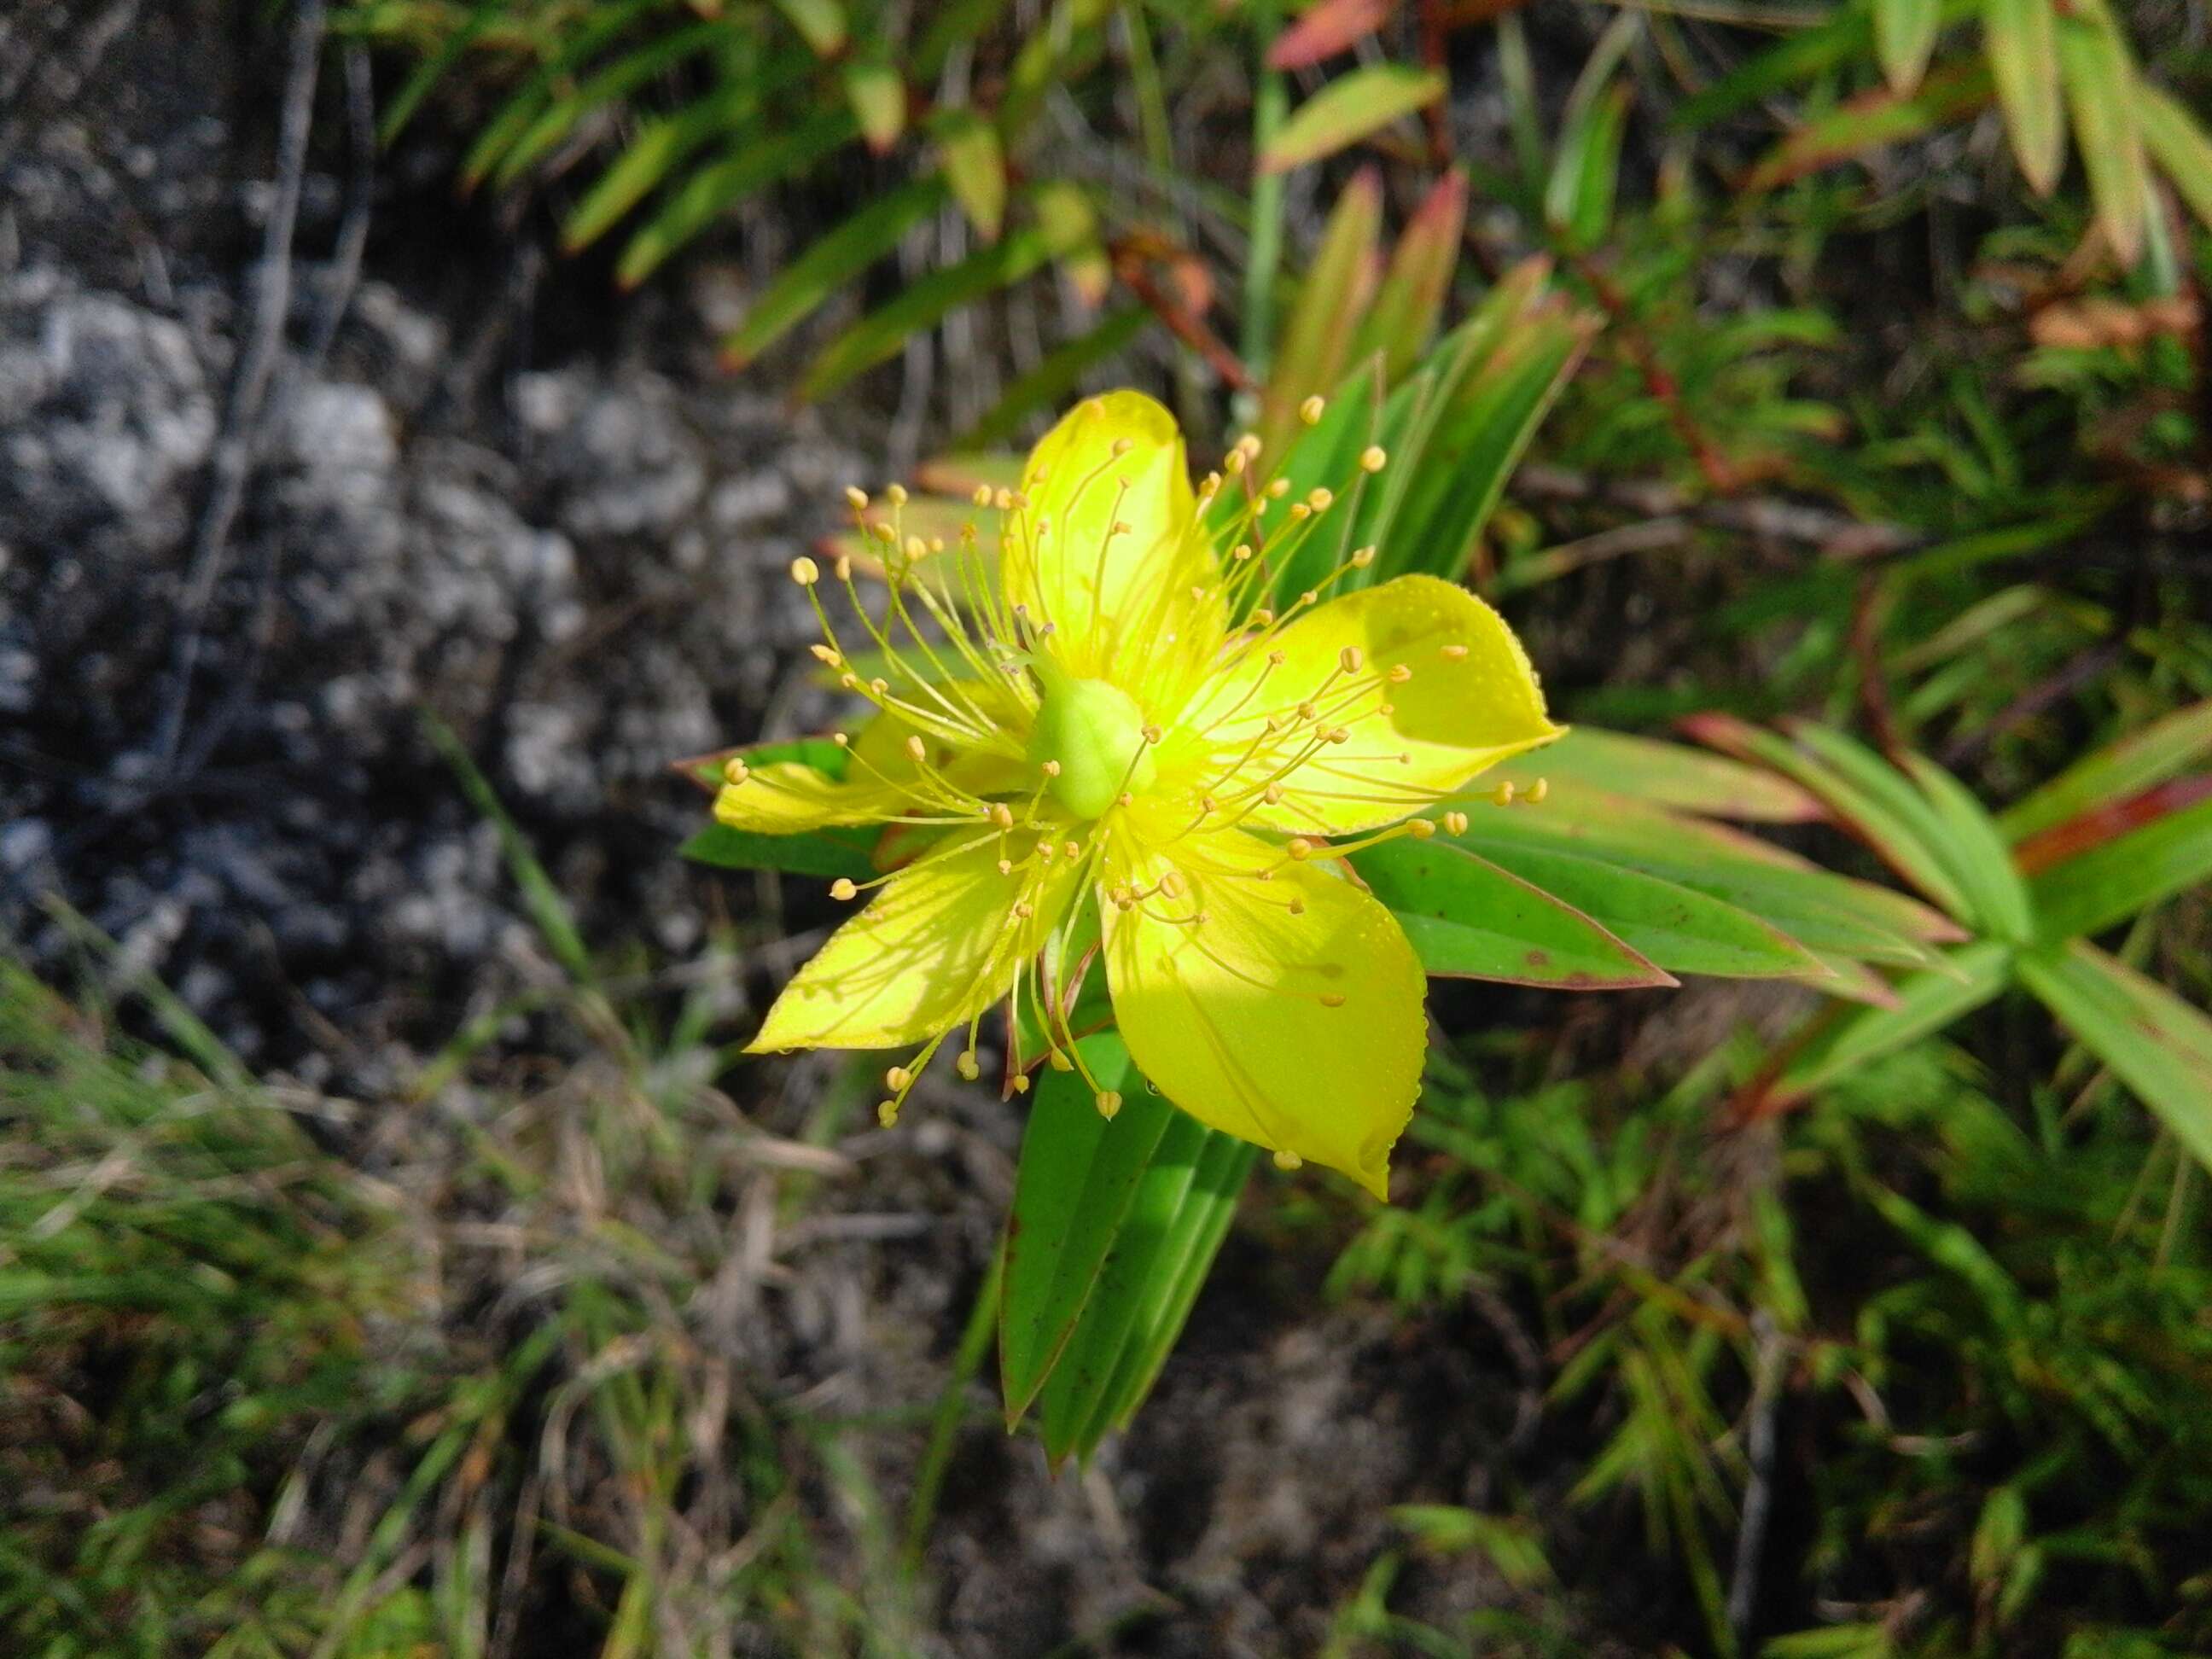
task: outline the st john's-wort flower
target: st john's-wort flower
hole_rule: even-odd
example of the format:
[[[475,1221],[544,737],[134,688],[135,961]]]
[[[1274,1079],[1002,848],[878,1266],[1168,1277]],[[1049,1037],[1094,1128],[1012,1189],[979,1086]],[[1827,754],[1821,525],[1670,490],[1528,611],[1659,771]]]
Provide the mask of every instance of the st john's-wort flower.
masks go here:
[[[877,712],[850,738],[842,780],[794,763],[729,766],[714,810],[722,823],[768,835],[882,823],[902,862],[873,882],[835,884],[839,898],[880,889],[791,981],[750,1047],[919,1049],[887,1072],[886,1122],[948,1036],[963,1034],[955,1066],[973,1079],[979,1021],[1002,998],[1048,1046],[1017,1063],[1083,1066],[1068,1021],[1072,985],[1095,951],[1103,962],[1115,1020],[1142,1076],[1191,1116],[1273,1151],[1284,1168],[1306,1159],[1340,1170],[1386,1197],[1388,1152],[1409,1119],[1425,1048],[1425,972],[1396,921],[1352,875],[1345,854],[1387,837],[1434,834],[1430,817],[1488,767],[1558,737],[1523,649],[1496,612],[1456,585],[1419,574],[1332,594],[1375,554],[1364,548],[1279,611],[1265,607],[1272,574],[1337,503],[1325,489],[1275,516],[1274,546],[1259,544],[1265,493],[1250,490],[1251,439],[1194,490],[1173,417],[1149,398],[1125,391],[1085,401],[1036,447],[1015,489],[978,493],[1001,510],[999,546],[987,549],[971,527],[954,548],[879,529],[886,592],[872,601],[855,587],[849,558],[832,563],[856,619],[841,635],[821,599],[826,573],[811,559],[793,562],[825,633],[814,653]],[[1104,1114],[1121,1102],[1085,1073]],[[1247,503],[1241,514],[1216,509],[1224,491]]]

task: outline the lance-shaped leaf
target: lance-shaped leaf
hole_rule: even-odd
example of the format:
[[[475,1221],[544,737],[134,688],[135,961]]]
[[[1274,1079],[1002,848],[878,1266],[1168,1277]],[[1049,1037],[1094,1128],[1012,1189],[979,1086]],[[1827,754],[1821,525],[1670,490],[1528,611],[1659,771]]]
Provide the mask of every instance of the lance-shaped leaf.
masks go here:
[[[1483,854],[1487,861],[1585,916],[1657,967],[1671,973],[1733,977],[1804,978],[1820,981],[1834,975],[1813,952],[1778,928],[1735,905],[1649,873],[1584,855],[1547,848],[1492,846]]]
[[[1941,0],[1874,0],[1876,57],[1892,88],[1901,94],[1909,94],[1919,86],[1932,52],[1941,21]]]
[[[1395,10],[1398,0],[1318,0],[1277,36],[1267,54],[1268,67],[1283,71],[1311,67],[1346,51],[1377,30]]]
[[[1304,276],[1271,369],[1257,430],[1261,441],[1261,465],[1269,471],[1297,428],[1299,407],[1309,397],[1332,392],[1344,375],[1355,332],[1377,283],[1382,197],[1382,175],[1373,168],[1362,168],[1346,186],[1331,211],[1313,261]]]
[[[2212,699],[2179,709],[2087,757],[1999,814],[1999,826],[2014,842],[2024,842],[2065,822],[2112,805],[2212,760]]]
[[[2043,938],[2054,941],[2102,931],[2169,896],[2212,878],[2212,776],[2175,781],[2075,821],[2077,830],[2063,824],[2045,834],[2053,846],[2080,849],[2040,870],[2028,884]],[[2039,856],[2037,842],[2020,849],[2025,857]]]
[[[939,128],[939,143],[945,175],[964,214],[984,241],[996,240],[1003,224],[1007,183],[1005,157],[995,127],[969,110],[950,113]]]
[[[1610,228],[1622,144],[1632,88],[1618,83],[1585,101],[1571,105],[1546,187],[1544,206],[1547,224],[1571,249],[1589,249],[1602,240]]]
[[[1983,0],[1984,43],[1993,82],[2004,115],[2010,143],[2024,177],[2038,195],[2048,195],[2056,186],[2063,165],[2065,137],[2052,0]]]
[[[999,1349],[1004,1407],[1010,1429],[1031,1406],[1074,1330],[1117,1241],[1132,1201],[1176,1109],[1142,1086],[1118,1033],[1107,1031],[1084,1037],[1076,1044],[1085,1066],[1101,1086],[1121,1092],[1124,1106],[1110,1122],[1098,1113],[1091,1089],[1079,1073],[1044,1072],[1024,1133],[1006,1243],[1006,1265],[1000,1291]]]
[[[816,310],[837,289],[859,278],[871,264],[889,254],[908,231],[935,210],[945,193],[942,179],[933,176],[873,200],[785,265],[760,295],[740,324],[721,341],[720,359],[726,368],[742,368]]]
[[[2212,227],[2212,137],[2186,108],[2165,92],[2146,82],[2138,81],[2136,112],[2142,139],[2149,154],[2203,223]]]
[[[818,58],[832,58],[844,47],[849,33],[846,13],[839,0],[774,0],[778,9]]]
[[[2121,264],[2131,265],[2142,252],[2149,196],[2141,137],[2136,124],[2137,77],[2128,45],[2104,0],[2075,0],[2057,20],[2057,53],[2075,135],[2104,232]]]
[[[1394,63],[1364,66],[1331,82],[1286,118],[1258,160],[1262,173],[1281,172],[1329,155],[1430,105],[1443,95],[1448,83],[1443,71]]]
[[[687,158],[716,140],[732,135],[757,108],[758,99],[754,87],[746,84],[714,93],[665,118],[647,123],[594,181],[562,223],[563,248],[573,252],[592,244],[654,190]]]
[[[500,159],[544,109],[554,89],[565,84],[636,22],[660,9],[662,0],[616,0],[616,3],[598,7],[574,33],[558,40],[558,50],[551,52],[484,125],[462,161],[460,170],[464,190],[472,189],[491,173]]]
[[[787,133],[732,147],[721,159],[687,178],[626,245],[617,268],[617,280],[623,288],[635,287],[730,209],[769,185],[812,166],[851,137],[854,128],[851,114],[842,109],[826,109],[807,118]]]
[[[878,873],[872,858],[881,832],[872,827],[840,827],[787,836],[765,835],[713,823],[695,833],[681,846],[678,855],[694,861],[725,868],[773,870],[830,879],[842,877],[864,882]]]
[[[843,74],[847,97],[861,134],[870,148],[880,155],[889,151],[904,130],[908,112],[907,87],[897,71],[885,62],[863,62],[848,64]]]
[[[1908,94],[1887,87],[1857,96],[1809,120],[1790,135],[1745,176],[1741,188],[1748,193],[1768,191],[1820,169],[1924,134],[1956,121],[1990,101],[1993,85],[1986,65],[1968,63],[1929,76]]]
[[[1551,783],[1620,795],[1701,816],[1748,822],[1804,823],[1822,817],[1820,803],[1803,788],[1765,768],[1753,766],[1683,744],[1577,725],[1561,739],[1530,755],[1504,763],[1488,775],[1492,781],[1511,781],[1524,793],[1540,778]]]
[[[1466,173],[1456,168],[1438,180],[1406,224],[1348,359],[1354,365],[1379,352],[1383,358],[1385,386],[1394,385],[1413,368],[1435,337],[1458,259],[1468,192]]]
[[[2212,1020],[2159,984],[2081,940],[2063,946],[2027,953],[2019,963],[2020,978],[2069,1030],[2138,1097],[2198,1162],[2212,1169]]]
[[[1352,854],[1352,865],[1378,900],[1393,911],[1430,975],[1476,978],[1560,989],[1625,989],[1675,984],[1674,978],[1583,913],[1488,860],[1443,841],[1396,840]]]
[[[728,41],[728,26],[716,20],[676,31],[623,56],[572,90],[554,100],[515,139],[493,169],[493,181],[502,187],[513,183],[527,167],[559,145],[587,115],[630,95],[687,60]]]
[[[1223,1237],[1258,1149],[1206,1128],[1182,1112],[1173,1112],[1124,1214],[1111,1251],[1042,1392],[1042,1423],[1047,1455],[1056,1464],[1071,1454],[1087,1458],[1108,1430],[1133,1413],[1186,1317]]]
[[[1771,1110],[1798,1099],[1838,1078],[1934,1033],[1996,997],[2010,981],[2014,957],[2012,948],[1999,940],[1982,940],[1947,954],[1940,968],[1909,975],[1896,985],[1897,1000],[1889,1007],[1856,1007],[1826,1016],[1814,1029],[1760,1096],[1759,1108]]]

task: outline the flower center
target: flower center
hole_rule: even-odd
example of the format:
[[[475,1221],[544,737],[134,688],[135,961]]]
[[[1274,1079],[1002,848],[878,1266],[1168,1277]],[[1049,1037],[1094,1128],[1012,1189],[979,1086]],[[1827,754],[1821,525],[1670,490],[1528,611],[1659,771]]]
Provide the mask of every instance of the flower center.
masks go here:
[[[1142,792],[1153,783],[1156,769],[1140,708],[1127,692],[1105,680],[1073,678],[1042,653],[1032,664],[1041,685],[1041,702],[1027,752],[1032,763],[1058,763],[1058,773],[1048,776],[1048,793],[1077,819],[1090,820],[1102,816],[1124,792]]]

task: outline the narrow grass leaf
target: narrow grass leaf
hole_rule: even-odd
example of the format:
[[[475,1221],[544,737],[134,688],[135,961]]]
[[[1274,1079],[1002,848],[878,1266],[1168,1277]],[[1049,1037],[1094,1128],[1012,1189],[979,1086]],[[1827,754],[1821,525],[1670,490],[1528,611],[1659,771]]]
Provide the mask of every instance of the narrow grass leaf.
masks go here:
[[[2087,757],[2000,814],[1997,823],[2010,840],[2022,842],[2068,821],[2163,783],[2212,757],[2212,699],[2180,708]]]
[[[1777,1107],[1807,1095],[1842,1076],[1936,1032],[1997,996],[2011,981],[2014,957],[2013,948],[1999,941],[1985,939],[1949,952],[1942,968],[1910,975],[1897,985],[1897,1005],[1886,1008],[1855,1008],[1827,1018],[1790,1060],[1763,1098],[1767,1108]]]
[[[1877,58],[1891,88],[1900,95],[1909,95],[1919,87],[1935,44],[1940,23],[1941,0],[1874,0],[1875,38]]]
[[[1299,283],[1297,295],[1273,361],[1257,432],[1262,444],[1261,465],[1270,468],[1297,429],[1300,405],[1309,396],[1330,394],[1343,377],[1356,331],[1375,291],[1379,275],[1379,240],[1382,208],[1382,184],[1379,170],[1363,167],[1340,193],[1327,221],[1314,259]]]
[[[2136,115],[2142,142],[2150,155],[2202,222],[2212,228],[2212,137],[2185,106],[2161,89],[2139,79],[2136,88]]]
[[[1261,173],[1279,173],[1330,155],[1436,101],[1444,94],[1448,84],[1442,70],[1396,64],[1377,64],[1361,67],[1334,80],[1289,115],[1258,160]]]
[[[832,58],[844,47],[849,33],[845,10],[839,0],[775,0],[775,7],[818,58]]]
[[[1804,123],[1745,174],[1740,187],[1746,194],[1769,191],[1824,168],[1925,134],[1954,123],[1989,102],[1994,88],[1987,66],[1975,62],[1949,68],[1925,79],[1910,94],[1886,87],[1859,95]]]
[[[1816,821],[1823,814],[1820,802],[1802,787],[1770,770],[1684,744],[1577,725],[1557,743],[1493,769],[1494,781],[1512,781],[1523,793],[1541,777],[1552,784],[1629,796],[1671,809],[1729,820],[1780,823]]]
[[[2057,21],[2057,54],[2075,137],[2104,233],[2120,264],[2131,266],[2142,251],[2149,187],[2136,113],[2139,94],[2137,77],[2126,41],[2104,0],[2075,0]]]
[[[2057,185],[2064,161],[2065,139],[2053,0],[1984,0],[1983,19],[1985,49],[1996,94],[2004,114],[2010,143],[2025,179],[2038,195],[2048,196]]]
[[[876,261],[889,255],[907,232],[934,211],[945,195],[943,179],[933,176],[880,197],[856,212],[785,265],[759,295],[742,321],[723,338],[720,349],[722,365],[732,369],[744,367],[820,307],[834,292],[858,278]]]
[[[939,147],[946,180],[969,222],[986,242],[997,240],[1003,226],[1007,190],[1006,161],[997,131],[991,124],[970,112],[962,111],[947,118],[939,134]]]
[[[2053,941],[2098,933],[2179,891],[2212,879],[2212,778],[2150,792],[2153,800],[2177,802],[2121,833],[2041,870],[2028,884],[2042,938]]]
[[[830,879],[842,877],[862,882],[878,874],[871,858],[879,834],[872,829],[837,827],[787,836],[774,836],[738,830],[726,824],[712,823],[694,833],[679,848],[679,857],[721,868],[773,870]]]
[[[732,147],[717,161],[687,178],[629,241],[617,265],[617,281],[625,289],[638,285],[671,256],[701,234],[725,212],[768,185],[814,165],[853,135],[854,119],[848,111],[825,108],[781,135]]]
[[[1415,367],[1436,336],[1452,277],[1458,266],[1468,192],[1465,171],[1455,168],[1437,181],[1407,221],[1347,360],[1355,363],[1378,351],[1383,358],[1386,386],[1394,385]]]

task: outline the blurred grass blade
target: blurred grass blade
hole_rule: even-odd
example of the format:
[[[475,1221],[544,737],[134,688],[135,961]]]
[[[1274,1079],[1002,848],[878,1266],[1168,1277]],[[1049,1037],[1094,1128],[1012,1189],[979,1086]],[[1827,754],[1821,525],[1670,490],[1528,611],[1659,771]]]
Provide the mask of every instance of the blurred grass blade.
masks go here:
[[[2064,822],[2159,785],[2212,757],[2212,699],[2176,710],[2081,760],[1999,815],[1999,826],[2014,842],[2024,842]]]
[[[1919,87],[1933,50],[1940,24],[1940,0],[1874,0],[1875,38],[1877,58],[1891,88],[1900,95],[1909,95]]]
[[[1377,169],[1362,168],[1343,189],[1330,213],[1313,261],[1304,277],[1269,375],[1257,430],[1262,442],[1261,467],[1271,471],[1297,429],[1299,406],[1309,396],[1334,392],[1344,373],[1353,335],[1376,284],[1382,202],[1382,181]]]
[[[2000,994],[2010,981],[2014,959],[2011,946],[1986,939],[1948,953],[1942,968],[1910,975],[1897,985],[1897,1006],[1887,1008],[1855,1008],[1832,1015],[1817,1027],[1759,1100],[1764,1110],[1784,1106],[1851,1071],[1936,1032]]]
[[[1379,29],[1396,9],[1398,0],[1317,0],[1277,36],[1266,58],[1270,69],[1286,70],[1312,67],[1345,52]]]
[[[1077,1045],[1088,1071],[1102,1086],[1122,1093],[1123,1108],[1110,1122],[1101,1115],[1081,1073],[1044,1071],[1024,1132],[1006,1241],[1006,1267],[1000,1287],[999,1350],[1005,1414],[1010,1429],[1033,1404],[1070,1337],[1116,1242],[1130,1204],[1176,1109],[1142,1085],[1118,1032],[1106,1031],[1082,1038]]]
[[[2078,939],[2063,948],[2028,953],[2019,961],[2021,979],[2065,1026],[2144,1103],[2199,1164],[2212,1169],[2212,1020],[2165,988]]]
[[[1977,63],[1953,66],[1925,79],[1909,96],[1887,87],[1866,93],[1806,122],[1783,141],[1744,176],[1740,187],[1747,194],[1769,191],[1821,169],[1925,134],[1954,122],[1989,102],[1993,88],[1988,66]]]
[[[573,34],[559,38],[561,46],[514,92],[487,123],[463,159],[459,171],[465,191],[478,185],[544,110],[552,92],[641,19],[664,6],[665,0],[621,0],[595,9]]]
[[[839,0],[774,0],[776,8],[817,57],[827,58],[836,56],[844,46],[849,35],[845,10]]]
[[[1571,111],[1561,133],[1544,196],[1545,222],[1570,248],[1583,252],[1603,241],[1610,228],[1623,139],[1632,88],[1620,83]]]
[[[2143,143],[2151,156],[2202,222],[2212,228],[2212,137],[2186,107],[2160,88],[2139,79],[2136,88],[2136,115]]]
[[[2142,251],[2149,195],[2141,137],[2136,125],[2137,77],[2126,42],[2104,0],[2075,0],[2057,21],[2057,52],[2076,143],[2089,182],[2100,222],[2119,264],[2131,267]]]
[[[1983,11],[1985,48],[1996,94],[2004,113],[2010,143],[2025,179],[2038,195],[2048,196],[2057,185],[2064,162],[2065,137],[2052,0],[1984,0]]]
[[[938,136],[945,179],[971,224],[985,242],[996,241],[1003,228],[1007,188],[1006,161],[996,128],[970,111],[959,111],[948,117]]]
[[[507,13],[505,0],[480,0],[460,26],[451,30],[440,43],[438,49],[414,69],[387,105],[378,128],[379,143],[389,146],[400,135],[426,97],[480,38]]]
[[[2023,944],[2035,935],[2030,898],[1999,829],[1985,808],[1950,773],[1917,754],[1905,757],[1906,769],[1947,831],[1945,848],[1988,931],[2002,939]]]
[[[625,54],[578,88],[551,102],[515,139],[491,171],[492,182],[502,188],[512,184],[527,167],[559,145],[590,114],[630,94],[665,73],[726,40],[727,26],[712,21],[673,32]]]
[[[562,222],[562,233],[563,249],[573,253],[594,242],[669,176],[677,166],[706,145],[732,132],[758,104],[755,88],[745,85],[711,94],[667,117],[647,123],[598,178]]]
[[[1671,976],[1595,921],[1517,876],[1462,848],[1440,841],[1384,842],[1352,855],[1352,864],[1378,900],[1393,911],[1430,974],[1565,989],[1629,989],[1676,983]]]
[[[996,404],[971,429],[956,441],[959,449],[988,448],[1015,436],[1025,419],[1040,410],[1055,410],[1073,399],[1085,375],[1097,365],[1125,350],[1151,320],[1151,313],[1140,304],[1110,313],[1095,326],[1055,349],[1033,369],[1010,386]]]
[[[1436,337],[1459,257],[1468,193],[1468,179],[1463,170],[1455,169],[1438,179],[1405,226],[1348,358],[1354,364],[1377,352],[1383,356],[1385,386],[1393,386],[1414,368]]]
[[[1796,33],[1736,68],[1708,88],[1685,100],[1673,113],[1670,124],[1680,130],[1694,130],[1745,109],[1773,94],[1865,58],[1873,51],[1875,21],[1871,6],[1855,4],[1839,7],[1827,21]],[[1973,16],[1983,0],[1940,0],[1937,30]]]
[[[813,165],[852,136],[854,120],[848,112],[833,107],[822,110],[784,134],[734,146],[721,160],[691,175],[631,238],[617,264],[617,281],[624,288],[635,287],[680,248],[696,237],[726,211],[765,187]]]
[[[2212,775],[2164,785],[2088,817],[2082,828],[2083,849],[2044,867],[2028,884],[2042,937],[2052,941],[2100,932],[2168,896],[2212,878]],[[2046,835],[2065,837],[2069,826],[2060,825]],[[2024,856],[2035,843],[2022,847]]]
[[[821,306],[837,289],[859,278],[874,262],[889,255],[906,233],[935,210],[945,194],[943,180],[932,176],[883,196],[867,204],[785,265],[758,296],[741,323],[724,337],[720,347],[722,366],[733,369],[745,366]]]
[[[1261,172],[1279,173],[1338,152],[1443,97],[1448,84],[1443,71],[1398,64],[1378,64],[1360,67],[1333,81],[1289,115],[1258,161]]]

